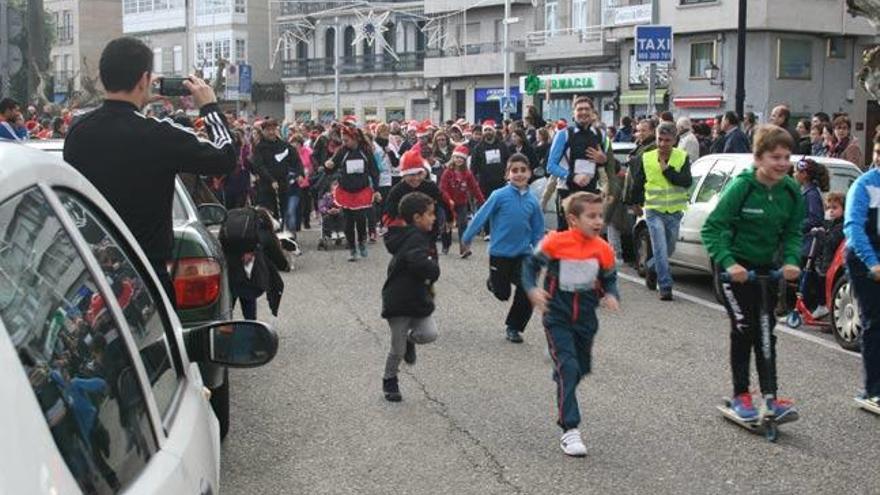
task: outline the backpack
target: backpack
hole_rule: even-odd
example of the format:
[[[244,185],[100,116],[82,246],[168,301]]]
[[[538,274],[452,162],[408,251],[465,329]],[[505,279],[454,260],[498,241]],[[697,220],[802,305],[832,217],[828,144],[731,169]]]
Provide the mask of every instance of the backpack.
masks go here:
[[[256,250],[259,244],[259,218],[257,210],[251,207],[246,207],[229,210],[226,220],[220,230],[219,239],[225,251],[236,253],[252,252]]]

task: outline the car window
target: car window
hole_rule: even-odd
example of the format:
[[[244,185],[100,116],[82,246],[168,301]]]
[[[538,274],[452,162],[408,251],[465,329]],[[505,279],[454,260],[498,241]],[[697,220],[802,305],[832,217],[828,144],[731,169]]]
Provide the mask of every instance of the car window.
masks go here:
[[[857,175],[846,170],[839,169],[832,167],[829,168],[830,174],[830,191],[843,193],[845,194],[858,177]]]
[[[692,198],[694,192],[698,186],[700,181],[712,167],[716,160],[712,158],[700,159],[691,165],[692,183],[688,191],[688,197]]]
[[[694,201],[696,203],[703,203],[710,202],[722,189],[729,178],[733,168],[732,164],[723,160],[719,160],[706,175],[702,183]]]
[[[172,207],[172,219],[176,222],[183,222],[188,221],[188,216],[187,211],[183,203],[182,199],[178,193],[177,188],[175,188],[175,192],[173,196]]]
[[[84,493],[115,493],[139,475],[157,449],[144,394],[132,358],[118,324],[104,302],[104,296],[69,235],[65,231],[41,192],[33,188],[0,205],[0,284],[0,316],[10,336],[61,456]]]
[[[156,303],[158,299],[151,292],[141,267],[132,262],[133,257],[114,229],[109,228],[109,223],[95,214],[95,207],[69,192],[60,189],[57,194],[70,215],[75,219],[75,224],[97,259],[105,277],[113,289],[143,361],[160,413],[165,418],[171,406],[180,383],[179,376],[175,369],[169,339],[173,339],[173,330],[165,322]]]

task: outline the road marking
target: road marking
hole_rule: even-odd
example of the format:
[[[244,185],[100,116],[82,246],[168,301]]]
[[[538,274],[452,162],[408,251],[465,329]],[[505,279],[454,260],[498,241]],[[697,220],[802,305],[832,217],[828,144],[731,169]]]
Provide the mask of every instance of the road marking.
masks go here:
[[[815,335],[799,330],[794,329],[782,323],[778,323],[776,328],[779,332],[799,338],[847,355],[861,359],[861,354],[856,352],[847,350],[841,347],[834,342],[829,342]],[[710,309],[726,313],[726,309],[721,305],[704,299],[700,297],[689,294],[676,290],[675,293],[676,297]],[[640,277],[618,272],[618,278],[628,281],[637,285],[644,285],[644,280]]]

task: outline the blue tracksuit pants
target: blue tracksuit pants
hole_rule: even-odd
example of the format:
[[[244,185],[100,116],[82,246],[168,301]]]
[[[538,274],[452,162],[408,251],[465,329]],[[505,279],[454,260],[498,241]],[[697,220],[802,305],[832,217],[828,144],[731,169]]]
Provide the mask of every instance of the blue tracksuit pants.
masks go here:
[[[553,377],[557,387],[557,424],[565,431],[579,426],[581,419],[576,393],[576,389],[582,378],[591,372],[591,355],[594,338],[598,329],[598,322],[594,307],[589,307],[580,315],[575,314],[571,319],[554,315],[552,308],[544,317],[544,324],[550,355],[554,365]]]

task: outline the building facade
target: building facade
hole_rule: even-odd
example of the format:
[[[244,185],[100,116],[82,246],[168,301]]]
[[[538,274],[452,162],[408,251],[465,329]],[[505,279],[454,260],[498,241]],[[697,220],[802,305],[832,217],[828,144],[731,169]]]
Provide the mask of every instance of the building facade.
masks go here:
[[[54,86],[54,100],[59,103],[67,101],[70,93],[82,90],[84,80],[97,81],[99,60],[103,45],[108,40],[120,36],[122,31],[121,12],[118,0],[45,0],[44,7],[55,28],[55,42],[50,51]]]
[[[213,80],[222,67],[226,91],[218,95],[223,105],[233,107],[251,114],[282,115],[283,107],[280,95],[274,98],[254,92],[249,96],[238,92],[238,64],[247,64],[252,68],[252,83],[269,86],[280,83],[280,72],[269,68],[269,0],[123,0],[123,30],[125,34],[138,37],[150,46],[154,54],[154,72],[159,75],[180,77],[199,71],[209,80]]]
[[[334,119],[336,104],[336,66],[339,66],[338,90],[341,115],[355,115],[362,121],[371,120],[427,119],[435,115],[434,89],[427,85],[423,74],[426,43],[423,27],[422,1],[399,1],[394,3],[377,34],[380,38],[371,43],[358,35],[361,12],[339,8],[337,3],[316,2],[306,5],[300,3],[282,4],[276,26],[278,53],[286,95],[285,114],[287,119],[326,121]],[[284,37],[283,33],[295,30],[299,37]]]

